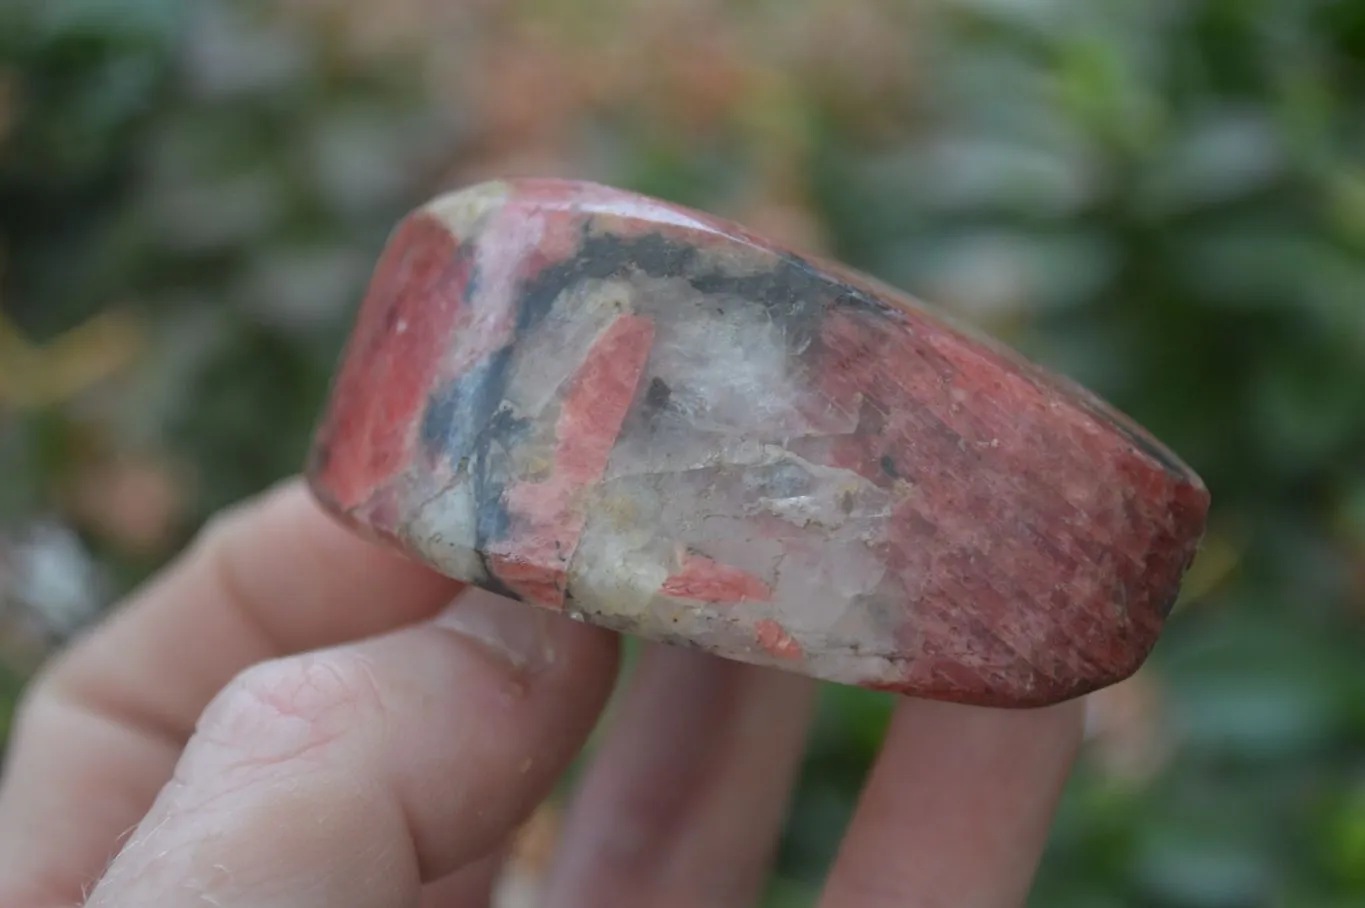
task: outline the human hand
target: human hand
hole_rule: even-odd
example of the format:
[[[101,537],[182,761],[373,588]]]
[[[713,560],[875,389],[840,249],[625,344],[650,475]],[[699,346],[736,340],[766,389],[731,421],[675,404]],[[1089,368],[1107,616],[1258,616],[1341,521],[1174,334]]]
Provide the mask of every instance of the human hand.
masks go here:
[[[329,520],[296,482],[221,517],[182,558],[47,666],[21,705],[0,789],[0,904],[7,908],[232,906],[461,908],[486,905],[510,836],[549,791],[593,728],[616,680],[617,638],[608,632],[472,590],[362,542]],[[801,750],[814,690],[808,679],[664,647],[649,648],[568,814],[546,894],[548,908],[752,906],[763,886]],[[1080,702],[1031,711],[998,711],[907,699],[901,702],[820,901],[821,908],[877,908],[912,905],[1013,906],[1023,902],[1082,731]]]

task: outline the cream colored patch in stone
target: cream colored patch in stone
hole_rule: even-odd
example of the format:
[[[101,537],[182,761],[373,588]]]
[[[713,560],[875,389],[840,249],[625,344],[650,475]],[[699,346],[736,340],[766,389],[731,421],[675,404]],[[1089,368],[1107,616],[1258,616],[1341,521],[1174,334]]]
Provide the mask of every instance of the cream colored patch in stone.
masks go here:
[[[488,181],[439,196],[426,204],[422,210],[438,220],[462,243],[477,234],[484,217],[501,206],[510,198],[510,188],[504,181]]]
[[[472,483],[467,476],[462,476],[421,505],[407,527],[409,537],[418,554],[443,574],[459,580],[476,583],[486,579],[484,569],[475,549],[476,538],[477,504]]]
[[[593,509],[569,568],[568,588],[576,603],[575,609],[593,620],[600,616],[645,624],[651,623],[650,607],[655,594],[670,574],[666,559],[659,553],[655,530],[650,524],[628,517],[622,520],[611,502],[603,502]],[[629,504],[621,502],[621,509],[629,509]]]

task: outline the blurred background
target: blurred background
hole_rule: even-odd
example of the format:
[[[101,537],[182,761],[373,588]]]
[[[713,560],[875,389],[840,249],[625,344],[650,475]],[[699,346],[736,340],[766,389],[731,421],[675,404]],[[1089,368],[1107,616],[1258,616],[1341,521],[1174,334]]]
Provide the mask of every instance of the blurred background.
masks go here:
[[[1168,633],[1141,674],[1092,698],[1087,752],[1068,790],[1035,892],[1037,906],[1232,908],[1365,905],[1365,4],[1348,0],[613,0],[59,0],[0,0],[0,735],[20,684],[49,649],[175,553],[210,513],[298,469],[352,313],[386,234],[403,212],[439,191],[493,175],[561,175],[600,180],[728,215],[810,252],[833,255],[955,312],[1107,396],[1170,444],[1205,477],[1215,497],[1213,526]],[[887,698],[829,687],[784,837],[769,908],[811,906],[888,718]],[[532,881],[556,828],[552,807],[527,832],[517,871]]]

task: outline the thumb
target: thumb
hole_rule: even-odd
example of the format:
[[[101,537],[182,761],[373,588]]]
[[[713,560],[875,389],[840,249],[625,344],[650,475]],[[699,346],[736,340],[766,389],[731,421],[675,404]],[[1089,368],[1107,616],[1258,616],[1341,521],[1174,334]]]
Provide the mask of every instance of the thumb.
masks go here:
[[[342,908],[416,904],[423,884],[456,871],[497,847],[547,793],[588,735],[612,685],[615,651],[611,636],[554,614],[472,590],[435,621],[359,643],[264,663],[241,673],[207,708],[170,781],[92,895],[88,906],[273,906]]]

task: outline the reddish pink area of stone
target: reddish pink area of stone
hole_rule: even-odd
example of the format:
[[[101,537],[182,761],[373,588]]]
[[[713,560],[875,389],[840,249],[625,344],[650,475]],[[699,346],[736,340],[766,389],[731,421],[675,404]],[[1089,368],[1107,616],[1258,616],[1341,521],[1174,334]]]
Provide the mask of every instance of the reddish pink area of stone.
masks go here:
[[[930,689],[963,696],[986,690],[1050,691],[1069,682],[1078,653],[1097,675],[1131,672],[1154,643],[1202,525],[1208,494],[1138,450],[1126,435],[1109,429],[1084,407],[1064,406],[1057,389],[1040,383],[1010,357],[929,319],[916,322],[913,331],[890,331],[869,316],[838,314],[824,321],[821,385],[830,398],[851,407],[861,400],[869,430],[842,436],[830,447],[831,464],[887,484],[888,466],[914,486],[896,506],[882,551],[904,589],[928,600],[954,603],[954,608],[929,612],[933,627],[923,657],[911,662],[899,690]],[[1079,564],[1108,563],[1110,583],[1078,586],[1073,575]],[[1016,659],[1007,640],[1037,635],[1036,626],[1047,633],[1029,661]],[[1050,620],[1023,627],[1031,618],[1019,602],[1052,602]],[[954,650],[935,655],[935,640],[973,639],[971,660]],[[1118,472],[1127,482],[1097,488],[1091,465]],[[927,633],[923,614],[909,630],[921,640]],[[1001,676],[1000,665],[1014,665],[1013,675]]]
[[[681,570],[667,578],[661,587],[660,592],[667,595],[713,603],[734,603],[748,601],[769,601],[772,597],[772,590],[764,581],[736,567],[718,562],[702,555],[690,554],[684,560]]]
[[[647,318],[625,315],[616,318],[589,351],[587,359],[573,378],[556,423],[556,444],[552,475],[544,481],[518,484],[507,492],[507,507],[513,518],[513,535],[496,546],[489,561],[498,577],[511,589],[536,604],[563,606],[565,567],[577,546],[587,516],[578,497],[601,477],[627,412],[636,395],[640,379],[652,345],[653,323]]]
[[[803,656],[801,648],[788,632],[776,621],[769,619],[762,619],[755,624],[756,641],[763,650],[774,656],[787,660],[798,660]]]
[[[419,215],[406,219],[397,230],[376,269],[333,388],[329,410],[314,448],[311,471],[315,487],[346,512],[366,502],[410,460],[415,442],[414,428],[449,345],[448,337],[462,309],[462,294],[469,276],[470,261],[444,226],[429,216]]]

